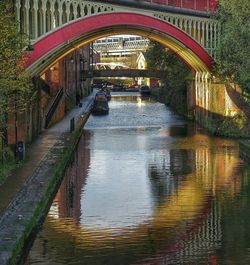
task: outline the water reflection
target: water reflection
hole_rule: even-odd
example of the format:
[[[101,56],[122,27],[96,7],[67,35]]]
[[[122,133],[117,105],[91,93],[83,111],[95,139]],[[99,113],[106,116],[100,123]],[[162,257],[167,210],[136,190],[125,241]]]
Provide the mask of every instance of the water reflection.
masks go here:
[[[167,152],[161,152],[161,154],[156,154],[151,161],[149,161],[148,165],[150,184],[153,196],[157,202],[158,205],[164,201],[166,197],[170,197],[173,193],[177,192],[180,184],[185,181],[185,177],[192,173],[194,169],[193,158],[194,160],[194,154],[193,150],[172,149]]]
[[[81,191],[82,187],[84,187],[90,161],[90,154],[89,149],[85,148],[85,143],[89,138],[89,134],[84,134],[81,138],[79,143],[79,147],[76,151],[74,157],[69,165],[64,178],[62,182],[61,186],[50,209],[49,215],[53,216],[53,218],[61,219],[70,218],[77,224],[80,222],[81,212]]]
[[[78,148],[65,176],[64,180],[52,205],[42,231],[38,236],[28,258],[27,264],[99,264],[120,265],[133,264],[216,264],[223,260],[216,250],[225,248],[223,233],[224,216],[223,207],[230,201],[232,205],[237,205],[237,197],[245,187],[242,175],[243,168],[238,156],[238,143],[230,140],[210,137],[196,130],[193,125],[187,123],[160,104],[147,100],[142,103],[138,97],[125,97],[117,96],[110,104],[110,115],[103,117],[91,117],[87,124]]]

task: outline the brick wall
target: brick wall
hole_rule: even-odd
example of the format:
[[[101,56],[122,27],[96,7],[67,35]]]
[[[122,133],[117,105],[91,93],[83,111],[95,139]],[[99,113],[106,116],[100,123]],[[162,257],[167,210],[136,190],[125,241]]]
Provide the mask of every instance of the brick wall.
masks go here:
[[[72,52],[49,68],[43,75],[41,75],[39,80],[37,79],[34,84],[39,92],[38,100],[28,107],[25,113],[17,115],[17,120],[14,113],[9,113],[8,118],[8,145],[15,145],[16,141],[21,141],[30,142],[37,137],[44,127],[45,121],[45,116],[49,109],[53,100],[61,88],[63,88],[64,94],[52,118],[51,123],[52,124],[56,123],[62,119],[72,108],[76,106],[76,96],[77,92],[81,96],[86,95],[89,91],[83,91],[90,86],[90,80],[84,80],[82,76],[82,70],[87,70],[89,66],[89,45],[85,45]],[[94,62],[99,62],[100,57],[97,53],[94,58]]]

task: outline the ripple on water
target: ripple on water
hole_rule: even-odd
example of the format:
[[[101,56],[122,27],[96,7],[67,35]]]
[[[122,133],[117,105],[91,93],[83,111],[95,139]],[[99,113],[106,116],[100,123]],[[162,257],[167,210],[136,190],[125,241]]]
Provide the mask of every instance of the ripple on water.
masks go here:
[[[29,264],[73,264],[104,265],[163,264],[218,264],[225,259],[233,261],[227,248],[232,250],[232,243],[222,247],[223,235],[231,236],[231,226],[248,234],[250,229],[237,227],[237,216],[243,213],[239,211],[235,214],[236,209],[247,209],[248,195],[240,196],[248,186],[248,176],[242,174],[243,164],[238,157],[238,145],[236,141],[209,136],[197,130],[194,126],[172,112],[162,104],[151,100],[145,101],[134,95],[129,98],[117,94],[110,103],[110,114],[106,116],[90,116],[72,162],[69,167],[58,193],[52,205],[42,230],[37,238],[29,255]],[[245,198],[239,205],[236,198]],[[240,263],[243,259],[238,256]],[[218,248],[223,254],[217,252]]]

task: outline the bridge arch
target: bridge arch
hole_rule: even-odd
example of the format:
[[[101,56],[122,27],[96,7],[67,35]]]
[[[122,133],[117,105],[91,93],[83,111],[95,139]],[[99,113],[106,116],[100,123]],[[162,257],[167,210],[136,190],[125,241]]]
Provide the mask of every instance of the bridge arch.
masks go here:
[[[201,45],[183,31],[165,21],[147,15],[129,12],[113,12],[90,16],[86,18],[80,18],[49,33],[37,40],[33,45],[34,50],[29,57],[27,63],[27,69],[31,74],[36,75],[42,73],[58,60],[67,54],[81,46],[102,37],[118,34],[135,34],[143,36],[152,40],[158,41],[175,52],[192,68],[197,72],[210,72],[213,60]]]

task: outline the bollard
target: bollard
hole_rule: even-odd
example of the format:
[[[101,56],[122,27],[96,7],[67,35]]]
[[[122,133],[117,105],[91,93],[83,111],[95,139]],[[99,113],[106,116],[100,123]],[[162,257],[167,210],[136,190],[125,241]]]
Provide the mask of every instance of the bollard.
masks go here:
[[[75,129],[75,120],[73,117],[70,121],[70,132],[73,132]]]
[[[24,160],[25,158],[25,143],[22,141],[18,141],[16,145],[16,159],[20,161]]]

